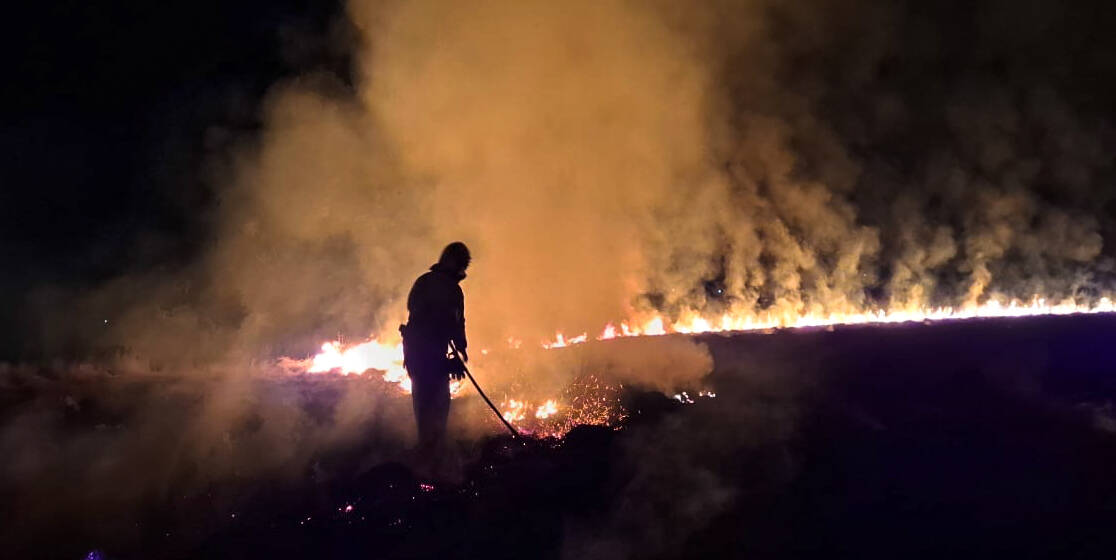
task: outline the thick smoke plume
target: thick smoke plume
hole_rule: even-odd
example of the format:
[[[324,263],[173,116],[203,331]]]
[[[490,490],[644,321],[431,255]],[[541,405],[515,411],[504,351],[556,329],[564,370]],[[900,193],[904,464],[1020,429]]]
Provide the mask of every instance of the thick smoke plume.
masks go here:
[[[241,293],[248,315],[240,333],[272,342],[282,329],[320,324],[355,334],[392,325],[401,317],[401,296],[447,241],[460,238],[472,246],[475,258],[467,288],[470,332],[475,341],[498,346],[509,336],[532,341],[549,338],[556,329],[593,330],[628,315],[658,257],[651,252],[656,238],[673,235],[658,215],[676,205],[687,181],[709,181],[704,136],[705,71],[684,40],[653,13],[620,2],[557,4],[543,2],[470,4],[419,2],[388,5],[355,3],[350,11],[365,40],[360,53],[360,77],[353,97],[323,96],[319,87],[297,83],[278,88],[269,105],[270,129],[259,149],[242,168],[243,203],[230,210],[230,229],[216,259],[221,285]]]
[[[647,311],[666,313],[799,313],[972,304],[994,297],[1096,298],[1110,275],[1112,123],[1102,106],[1068,88],[1094,69],[1089,58],[1066,70],[1074,44],[1050,46],[1059,26],[1080,25],[1071,15],[1053,19],[1040,2],[1025,12],[993,3],[956,26],[949,12],[874,3],[711,1],[697,3],[573,2],[352,2],[347,13],[356,33],[353,83],[318,74],[276,85],[262,110],[266,128],[231,161],[214,247],[193,275],[124,279],[74,306],[118,318],[103,342],[173,360],[307,353],[322,339],[390,333],[403,317],[402,301],[411,280],[430,264],[446,241],[462,239],[476,256],[466,288],[470,334],[478,345],[501,348],[509,336],[533,343],[556,332],[598,332],[604,324]]]

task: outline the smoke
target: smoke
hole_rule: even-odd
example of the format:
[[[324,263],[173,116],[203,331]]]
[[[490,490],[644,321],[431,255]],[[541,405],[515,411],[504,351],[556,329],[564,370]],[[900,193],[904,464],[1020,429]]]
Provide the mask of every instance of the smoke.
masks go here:
[[[359,34],[353,85],[321,73],[275,85],[262,108],[263,132],[214,167],[227,177],[211,248],[190,271],[162,271],[116,279],[92,297],[73,302],[79,316],[111,316],[98,342],[161,366],[167,364],[243,363],[257,358],[309,354],[325,339],[391,335],[406,315],[402,305],[411,282],[430,265],[446,242],[460,238],[471,246],[475,261],[464,284],[472,347],[502,349],[510,337],[533,345],[561,331],[597,331],[605,324],[654,307],[645,297],[663,284],[653,278],[665,270],[674,292],[691,281],[689,266],[716,274],[709,256],[719,245],[704,223],[692,218],[723,203],[724,180],[711,168],[706,133],[711,78],[694,44],[653,10],[616,1],[572,4],[486,2],[465,7],[443,2],[390,3],[353,2],[348,14]],[[603,358],[581,369],[623,371],[622,381],[645,381],[659,386],[708,373],[708,357],[685,342],[683,368],[616,367],[624,358]],[[515,372],[557,371],[545,356],[525,355]],[[693,254],[683,268],[676,261],[681,246]],[[488,368],[489,378],[507,379],[512,372]]]
[[[800,474],[799,433],[802,411],[810,406],[818,373],[832,366],[824,352],[804,358],[777,341],[769,344],[757,342],[756,346],[737,343],[715,344],[717,397],[700,399],[695,406],[686,406],[653,422],[626,427],[609,477],[609,508],[583,516],[566,518],[563,558],[621,558],[701,556],[703,550],[723,550],[724,544],[703,546],[702,532],[728,527],[735,546],[751,548],[755,538],[737,531],[742,525],[736,517],[742,505],[770,516],[767,506],[786,501],[788,484]]]
[[[1107,32],[1090,8],[1063,14],[1053,3],[984,3],[979,11],[875,2],[708,0],[681,5],[671,2],[408,2],[353,0],[331,39],[352,53],[351,76],[312,72],[274,85],[260,109],[261,131],[214,156],[207,172],[222,185],[206,252],[190,267],[139,271],[107,282],[91,294],[43,290],[30,299],[40,314],[36,335],[48,356],[89,349],[137,360],[148,371],[183,371],[220,363],[224,371],[251,371],[244,364],[312,353],[323,340],[392,334],[405,317],[405,293],[448,241],[463,240],[473,249],[474,264],[464,285],[471,347],[501,350],[511,336],[529,347],[559,331],[597,333],[605,324],[644,314],[815,313],[976,303],[992,297],[1092,299],[1109,292],[1112,270],[1112,121],[1103,84]],[[484,372],[500,380],[524,375],[560,386],[572,369],[617,371],[623,380],[668,388],[709,372],[700,348],[671,348],[670,366],[626,366],[602,349],[569,369],[562,360],[526,351],[511,364],[493,359]]]
[[[984,2],[977,8],[867,1],[702,0],[697,2],[352,0],[345,15],[356,32],[337,34],[353,54],[353,76],[311,73],[274,85],[260,109],[261,131],[211,161],[221,200],[203,256],[185,269],[147,270],[110,280],[90,294],[40,290],[29,306],[41,313],[35,337],[47,353],[93,349],[132,361],[121,377],[152,374],[167,385],[117,398],[98,393],[139,423],[75,437],[65,426],[66,395],[39,396],[5,420],[0,446],[12,458],[4,477],[34,485],[97,480],[120,489],[132,463],[153,464],[151,479],[134,483],[140,491],[190,479],[181,464],[196,464],[199,479],[304,467],[314,452],[353,438],[389,406],[346,386],[336,417],[326,424],[251,384],[261,360],[309,354],[324,340],[390,334],[404,318],[406,291],[450,240],[466,241],[475,256],[465,288],[470,347],[500,349],[511,336],[530,346],[560,331],[596,333],[606,324],[644,313],[827,313],[877,307],[959,306],[997,296],[1095,299],[1111,286],[1114,133],[1107,86],[1090,80],[1110,73],[1112,40],[1093,6],[1067,13],[1054,2]],[[677,338],[492,357],[485,372],[501,381],[527,376],[549,391],[577,373],[597,373],[666,390],[699,379],[713,367],[704,346]],[[699,476],[691,481],[697,510],[713,510],[733,492]],[[65,470],[38,478],[45,465],[69,465],[68,457],[90,457],[90,479]],[[685,472],[684,453],[665,450],[660,471]],[[179,451],[163,455],[166,432],[182,422]],[[395,437],[408,419],[405,409],[380,428]],[[709,434],[714,448],[735,431]],[[168,415],[167,402],[182,403],[181,416]],[[39,379],[7,371],[4,379]]]
[[[354,76],[348,82],[320,72],[275,85],[262,109],[263,131],[216,167],[227,178],[211,249],[196,268],[121,279],[75,304],[79,314],[114,318],[100,343],[177,361],[230,355],[306,354],[324,339],[390,333],[402,319],[405,291],[448,241],[460,239],[471,245],[475,258],[466,287],[470,335],[477,346],[500,347],[509,336],[530,342],[564,333],[597,332],[605,324],[651,311],[672,317],[687,313],[825,313],[883,307],[972,304],[994,297],[1092,299],[1105,292],[1110,271],[1112,129],[1109,115],[1069,87],[1094,69],[1090,58],[1065,69],[1073,44],[1051,51],[1050,37],[1081,20],[1054,18],[1039,6],[1029,12],[995,4],[941,38],[952,12],[862,1],[851,6],[823,1],[787,6],[762,0],[648,3],[616,2],[351,2],[347,15],[353,27]],[[1008,16],[1027,24],[1003,27]]]
[[[662,234],[657,213],[673,204],[683,180],[704,180],[704,72],[683,41],[655,17],[620,2],[571,4],[487,2],[466,7],[437,2],[386,4],[354,3],[350,13],[365,39],[360,51],[360,78],[352,96],[322,94],[320,82],[286,84],[276,89],[267,107],[268,132],[240,169],[236,202],[232,206],[212,265],[222,288],[238,294],[247,312],[238,334],[256,342],[275,341],[285,328],[298,328],[304,337],[316,324],[358,335],[390,328],[401,318],[401,301],[414,277],[424,271],[447,241],[461,238],[472,247],[475,261],[467,282],[470,334],[492,346],[510,337],[540,341],[561,328],[578,333],[628,315],[648,269],[655,265],[646,240]]]
[[[4,507],[12,521],[0,534],[5,546],[36,545],[35,540],[48,533],[64,534],[73,545],[83,540],[124,545],[161,523],[173,526],[172,513],[149,515],[144,511],[179,512],[204,537],[207,525],[204,516],[225,516],[246,501],[266,499],[266,489],[309,479],[318,483],[347,474],[364,463],[377,463],[402,457],[409,403],[388,392],[372,377],[291,380],[262,376],[257,370],[226,371],[216,368],[160,371],[131,370],[122,364],[111,366],[37,367],[0,365],[0,385],[7,395],[0,433]],[[346,465],[321,467],[322,462],[332,460]]]

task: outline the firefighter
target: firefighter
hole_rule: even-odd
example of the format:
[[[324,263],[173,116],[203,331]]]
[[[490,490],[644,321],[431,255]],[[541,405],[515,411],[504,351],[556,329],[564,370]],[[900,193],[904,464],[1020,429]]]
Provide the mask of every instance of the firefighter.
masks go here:
[[[470,252],[464,243],[454,242],[445,247],[438,262],[416,280],[409,294],[407,304],[409,315],[408,323],[399,327],[403,336],[404,365],[411,379],[413,405],[418,431],[418,450],[423,459],[436,463],[443,449],[450,402],[449,380],[464,378],[462,363],[468,360],[465,328],[463,292],[459,284],[466,276],[465,272],[471,261]],[[450,350],[450,342],[456,350],[456,357]]]

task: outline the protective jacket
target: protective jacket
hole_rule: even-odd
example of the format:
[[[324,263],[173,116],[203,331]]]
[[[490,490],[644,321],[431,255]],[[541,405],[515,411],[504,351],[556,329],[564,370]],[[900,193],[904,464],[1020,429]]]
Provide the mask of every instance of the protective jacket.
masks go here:
[[[463,350],[467,348],[465,333],[464,298],[459,282],[465,278],[464,274],[457,274],[436,263],[415,281],[409,295],[407,305],[409,313],[408,332],[434,342],[446,345],[452,340],[456,347]]]

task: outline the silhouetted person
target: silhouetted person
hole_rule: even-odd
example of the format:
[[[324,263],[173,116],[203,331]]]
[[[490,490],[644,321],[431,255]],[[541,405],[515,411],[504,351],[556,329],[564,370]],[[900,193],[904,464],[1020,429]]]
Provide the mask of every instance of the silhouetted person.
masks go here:
[[[463,375],[460,363],[449,355],[449,343],[453,341],[462,361],[467,361],[463,293],[459,285],[472,258],[467,248],[462,242],[454,242],[445,247],[438,262],[416,280],[408,297],[409,321],[400,327],[403,336],[404,363],[412,382],[413,406],[418,429],[419,449],[424,459],[435,463],[439,460],[444,440],[450,402],[449,378],[461,379]]]

